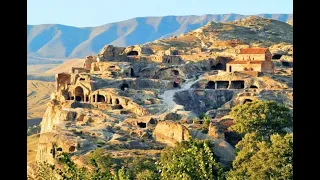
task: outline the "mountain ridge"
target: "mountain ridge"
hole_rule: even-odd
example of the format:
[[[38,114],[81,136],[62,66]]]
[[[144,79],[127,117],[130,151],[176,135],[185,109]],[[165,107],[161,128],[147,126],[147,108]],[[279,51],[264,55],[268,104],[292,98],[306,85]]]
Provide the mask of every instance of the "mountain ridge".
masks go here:
[[[201,27],[211,21],[222,22],[227,22],[244,18],[251,15],[231,14],[208,14],[200,16],[195,15],[185,16],[166,16],[138,17],[122,21],[110,23],[93,27],[77,27],[59,24],[27,25],[27,41],[28,61],[32,60],[30,57],[65,59],[74,58],[82,58],[89,54],[97,54],[105,44],[110,44],[117,46],[126,46],[138,44],[142,44],[153,41],[160,38],[166,38],[172,36],[179,35]],[[258,14],[257,16],[265,18],[269,18],[285,22],[291,21],[293,18],[293,14]]]

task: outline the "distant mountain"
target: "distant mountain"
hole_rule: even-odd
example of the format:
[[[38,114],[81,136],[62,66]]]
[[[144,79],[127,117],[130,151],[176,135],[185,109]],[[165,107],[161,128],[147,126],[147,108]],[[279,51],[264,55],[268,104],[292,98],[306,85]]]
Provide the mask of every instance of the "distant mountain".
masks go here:
[[[51,62],[50,58],[55,61],[72,58],[82,58],[88,55],[98,53],[104,45],[109,44],[120,46],[126,46],[138,44],[141,44],[159,39],[182,34],[195,29],[202,27],[210,21],[223,22],[227,22],[240,19],[247,17],[247,15],[233,14],[222,14],[218,15],[209,15],[197,16],[193,15],[187,16],[175,16],[153,17],[139,17],[119,22],[111,23],[95,27],[82,27],[82,28],[56,24],[31,25],[27,25],[27,41],[28,61],[31,61],[36,58],[46,58],[46,61]],[[284,22],[290,21],[294,18],[292,14],[260,14],[256,16],[265,18],[269,18]],[[33,63],[38,65],[38,62]]]

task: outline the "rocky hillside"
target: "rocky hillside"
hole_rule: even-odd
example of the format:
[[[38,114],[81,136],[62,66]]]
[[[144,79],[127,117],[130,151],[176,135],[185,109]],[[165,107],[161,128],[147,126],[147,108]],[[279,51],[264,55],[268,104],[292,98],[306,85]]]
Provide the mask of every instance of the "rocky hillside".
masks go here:
[[[262,18],[254,16],[251,16],[243,19],[225,23],[215,22],[210,22],[204,26],[195,30],[179,36],[175,36],[165,39],[156,40],[150,43],[143,45],[149,47],[154,50],[167,50],[168,48],[175,49],[177,54],[192,54],[202,52],[212,53],[226,52],[228,51],[228,49],[232,50],[236,47],[254,46],[267,47],[280,43],[288,44],[292,44],[293,38],[293,27],[286,23],[275,20]]]
[[[85,27],[81,28],[68,26],[57,24],[31,25],[27,25],[27,38],[28,64],[50,63],[67,58],[82,58],[90,54],[96,54],[104,45],[109,44],[120,46],[125,46],[137,44],[141,44],[161,38],[182,34],[201,27],[211,21],[222,22],[228,22],[246,17],[247,16],[236,14],[222,14],[218,15],[188,16],[143,17],[135,18],[124,21],[106,24],[101,26],[93,27]],[[269,18],[285,22],[292,20],[292,14],[260,14],[259,17]],[[39,59],[34,57],[41,57],[46,59]]]

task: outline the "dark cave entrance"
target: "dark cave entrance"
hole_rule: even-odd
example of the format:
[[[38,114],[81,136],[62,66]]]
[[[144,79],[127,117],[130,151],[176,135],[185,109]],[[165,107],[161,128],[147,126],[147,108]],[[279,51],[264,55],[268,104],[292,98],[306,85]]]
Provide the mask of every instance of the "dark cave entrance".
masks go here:
[[[213,81],[209,81],[206,86],[205,88],[208,89],[215,89],[215,82]]]
[[[75,100],[78,101],[83,101],[84,99],[84,95],[83,88],[79,86],[75,88]]]
[[[258,87],[254,85],[251,85],[250,88],[254,89],[258,89]]]
[[[151,118],[149,122],[151,124],[156,124],[156,120],[152,118]]]
[[[211,66],[211,70],[222,70],[222,66],[223,67],[221,63],[217,63],[219,64],[213,65]]]
[[[131,51],[126,54],[129,56],[137,56],[138,54],[138,52],[136,51]]]
[[[126,89],[124,88],[129,88],[129,85],[125,83],[121,85],[120,88],[120,89],[124,91]]]
[[[133,68],[130,68],[130,75],[131,77],[135,77],[134,71]]]
[[[179,88],[180,86],[180,84],[175,82],[173,82],[173,87],[175,88]]]
[[[280,62],[282,63],[282,66],[287,67],[291,67],[290,63],[285,61]]]
[[[249,99],[245,99],[243,103],[244,104],[249,103],[247,102],[252,102],[254,100]]]
[[[229,66],[229,72],[232,72],[232,68],[233,67]]]
[[[97,95],[97,102],[106,102],[105,99],[105,97],[101,95]]]
[[[69,152],[74,152],[76,148],[74,147],[76,146],[70,146],[69,148]]]
[[[179,75],[179,71],[177,70],[173,70],[171,71],[172,75],[178,76]]]
[[[138,122],[137,125],[141,128],[146,128],[146,123],[142,122]]]
[[[116,99],[115,103],[118,104],[120,104],[119,99]]]
[[[282,55],[276,54],[272,56],[272,59],[279,59],[283,56]]]
[[[215,82],[217,83],[217,89],[227,89],[229,86],[229,81],[219,81]]]
[[[229,88],[234,89],[244,89],[244,81],[232,81],[231,83],[231,87]]]
[[[117,104],[113,106],[113,109],[123,109],[123,106],[119,104]]]

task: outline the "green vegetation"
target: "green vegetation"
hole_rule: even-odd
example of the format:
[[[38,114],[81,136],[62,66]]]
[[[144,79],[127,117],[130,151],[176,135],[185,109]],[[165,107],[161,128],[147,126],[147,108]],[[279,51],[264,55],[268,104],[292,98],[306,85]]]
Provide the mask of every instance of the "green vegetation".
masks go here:
[[[292,125],[290,114],[288,109],[282,105],[272,101],[254,101],[233,108],[231,114],[234,118],[234,124],[231,129],[243,135],[243,139],[236,144],[236,158],[232,163],[232,167],[222,167],[212,151],[213,145],[208,141],[198,140],[192,139],[179,143],[174,147],[167,147],[161,154],[160,160],[150,159],[141,157],[129,158],[124,160],[112,158],[110,154],[106,154],[102,148],[99,148],[90,153],[85,159],[86,167],[77,167],[71,159],[69,154],[60,152],[56,156],[58,161],[57,166],[53,166],[46,163],[38,163],[37,176],[29,179],[37,179],[37,177],[42,177],[39,179],[57,179],[57,177],[64,179],[92,179],[96,180],[100,179],[113,180],[131,180],[135,179],[140,180],[191,180],[195,179],[204,180],[213,179],[217,180],[268,179],[293,179],[292,160],[293,162],[293,134],[285,133],[282,129]],[[203,116],[204,124],[208,125],[210,121],[209,116]],[[58,148],[54,152],[62,150]]]
[[[223,179],[224,175],[222,167],[214,158],[210,145],[208,141],[194,140],[190,140],[178,144],[178,145],[173,148],[162,153],[161,157],[158,163],[161,171],[161,177],[164,179],[168,179],[172,180],[177,179],[187,180],[196,179],[202,180],[207,179]]]
[[[230,129],[231,130],[244,135],[246,133],[256,133],[261,136],[268,138],[272,134],[277,133],[281,134],[286,133],[282,130],[286,127],[291,127],[292,123],[291,116],[288,108],[281,104],[279,104],[274,101],[252,101],[254,102],[249,102],[243,105],[235,106],[232,110],[230,114],[234,119],[234,125],[231,126]]]
[[[227,175],[227,179],[233,180],[238,179],[253,179],[251,180],[260,179],[280,179],[284,180],[293,179],[293,171],[292,167],[293,157],[293,133],[282,136],[278,134],[271,135],[270,140],[266,141],[262,141],[257,134],[253,133],[249,133],[238,143],[236,147],[238,151],[236,158],[233,162],[233,168]]]

